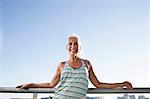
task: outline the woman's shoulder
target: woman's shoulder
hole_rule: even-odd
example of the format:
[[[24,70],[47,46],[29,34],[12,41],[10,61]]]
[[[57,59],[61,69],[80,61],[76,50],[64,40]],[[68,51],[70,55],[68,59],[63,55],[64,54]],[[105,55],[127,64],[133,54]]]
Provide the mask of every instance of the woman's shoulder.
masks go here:
[[[61,61],[59,64],[60,67],[64,66],[66,63],[66,61]]]
[[[80,58],[80,60],[85,62],[87,63],[91,62],[87,59]]]
[[[87,59],[81,59],[82,62],[83,60],[86,65],[88,69],[89,70],[92,66],[89,60]]]
[[[64,70],[63,69],[67,61],[62,61],[63,62],[60,62],[58,67],[60,70]]]

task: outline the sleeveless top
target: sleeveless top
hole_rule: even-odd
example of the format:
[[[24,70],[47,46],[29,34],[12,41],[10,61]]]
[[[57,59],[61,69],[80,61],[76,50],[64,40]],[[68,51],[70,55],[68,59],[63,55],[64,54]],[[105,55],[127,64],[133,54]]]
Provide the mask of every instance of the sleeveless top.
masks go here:
[[[82,99],[86,97],[86,93],[88,89],[88,76],[87,67],[84,61],[82,59],[81,61],[81,66],[78,68],[73,68],[70,66],[68,61],[66,62],[63,70],[61,74],[60,80],[60,84],[59,84],[58,88],[56,88],[53,98],[54,99]]]

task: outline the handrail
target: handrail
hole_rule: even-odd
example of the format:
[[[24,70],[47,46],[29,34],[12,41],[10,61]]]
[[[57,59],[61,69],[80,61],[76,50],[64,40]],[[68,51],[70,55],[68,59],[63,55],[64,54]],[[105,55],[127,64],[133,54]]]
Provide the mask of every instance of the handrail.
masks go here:
[[[87,92],[89,94],[102,94],[100,93],[105,94],[105,93],[107,94],[112,93],[110,94],[115,93],[150,93],[150,88],[133,88],[133,90],[128,90],[124,88],[125,89],[108,89],[94,88],[89,88]],[[55,89],[56,88],[30,88],[26,90],[27,89],[22,89],[21,91],[20,89],[13,87],[0,87],[0,93],[54,93]]]
[[[124,88],[125,89],[108,89],[94,88],[89,88],[87,92],[87,94],[111,94],[126,93],[150,93],[150,88],[133,88],[133,90],[128,90]],[[0,87],[0,93],[33,93],[33,99],[37,99],[38,93],[54,93],[55,89],[56,88],[35,88],[23,89],[21,90],[17,88],[13,87]]]

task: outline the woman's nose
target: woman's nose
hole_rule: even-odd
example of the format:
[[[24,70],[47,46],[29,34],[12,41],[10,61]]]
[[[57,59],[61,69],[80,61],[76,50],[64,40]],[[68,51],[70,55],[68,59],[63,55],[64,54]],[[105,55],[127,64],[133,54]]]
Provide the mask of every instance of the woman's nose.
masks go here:
[[[73,45],[72,44],[71,49],[75,49],[76,47],[77,46]]]
[[[72,45],[71,45],[72,48],[76,46]]]

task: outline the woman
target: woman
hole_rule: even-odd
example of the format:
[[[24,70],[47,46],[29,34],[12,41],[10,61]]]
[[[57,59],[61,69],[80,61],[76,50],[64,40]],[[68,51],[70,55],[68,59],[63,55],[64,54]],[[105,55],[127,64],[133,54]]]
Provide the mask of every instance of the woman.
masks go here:
[[[125,87],[128,89],[132,89],[132,85],[131,83],[127,81],[120,83],[104,83],[99,81],[96,76],[94,72],[91,64],[90,61],[82,59],[78,56],[80,46],[79,45],[79,39],[77,36],[73,35],[72,35],[68,37],[67,45],[66,48],[69,54],[69,58],[67,61],[61,62],[58,66],[55,74],[51,81],[52,82],[44,83],[34,83],[24,84],[16,87],[19,88],[23,89],[32,88],[54,88],[59,82],[59,85],[54,94],[53,98],[56,99],[82,99],[86,97],[86,93],[88,89],[88,79],[90,79],[91,83],[97,88],[111,88],[111,89],[120,87],[121,88]]]

